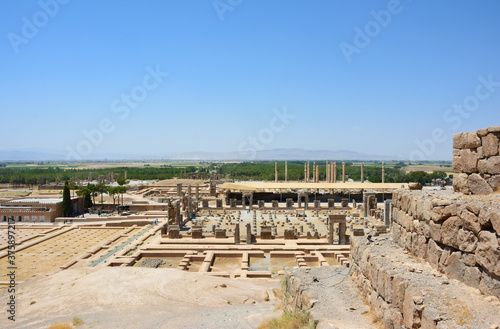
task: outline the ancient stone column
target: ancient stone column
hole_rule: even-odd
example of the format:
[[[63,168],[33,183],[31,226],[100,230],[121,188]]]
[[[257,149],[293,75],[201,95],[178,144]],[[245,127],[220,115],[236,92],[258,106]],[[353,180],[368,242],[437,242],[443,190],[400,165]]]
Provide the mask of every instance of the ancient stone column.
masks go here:
[[[333,240],[334,228],[334,224],[330,221],[328,224],[328,244],[333,245]]]
[[[252,242],[251,226],[250,223],[247,223],[246,226],[246,244],[251,244]]]
[[[240,227],[239,223],[236,223],[234,233],[234,243],[236,244],[240,244]]]
[[[316,173],[315,182],[318,183],[319,183],[319,165],[317,165],[316,168]]]
[[[336,183],[337,181],[337,174],[336,161],[333,166],[333,182]]]
[[[304,182],[308,183],[307,182],[307,165],[308,164],[304,163]]]
[[[188,184],[188,196],[191,197],[192,195],[191,184]]]
[[[385,162],[382,162],[382,183],[385,183]]]
[[[344,184],[345,182],[345,167],[346,169],[345,165],[345,162],[342,162],[342,180]]]
[[[287,161],[285,161],[285,182],[287,182],[288,168]]]
[[[199,184],[196,184],[195,193],[195,197],[197,202],[199,199]]]
[[[346,224],[345,219],[344,221],[339,223],[339,244],[341,245],[345,245],[346,243]]]
[[[305,183],[309,183],[309,178],[311,174],[311,168],[309,166],[309,161],[307,161],[307,182]]]
[[[361,164],[361,183],[364,183],[364,164]]]
[[[384,205],[384,222],[387,229],[389,229],[391,225],[391,210],[392,200],[385,200]]]
[[[275,181],[277,184],[278,180],[278,165],[276,161],[275,163]]]
[[[330,183],[330,176],[329,163],[330,162],[326,161],[326,182],[329,183]]]
[[[182,183],[178,183],[177,186],[177,196],[181,196],[182,190]]]

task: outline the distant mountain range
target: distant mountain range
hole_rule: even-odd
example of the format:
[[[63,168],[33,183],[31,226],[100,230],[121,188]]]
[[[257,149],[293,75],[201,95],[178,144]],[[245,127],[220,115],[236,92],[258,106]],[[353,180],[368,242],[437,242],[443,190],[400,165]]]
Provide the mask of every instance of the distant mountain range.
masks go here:
[[[293,149],[276,149],[272,150],[267,150],[251,152],[231,152],[227,153],[207,152],[182,153],[169,158],[173,160],[233,160],[237,161],[254,160],[339,160],[404,160],[404,158],[396,156],[389,156],[368,154],[345,150],[332,151],[328,150],[315,150]]]
[[[233,161],[286,160],[405,160],[405,158],[398,156],[388,156],[362,153],[345,150],[332,151],[328,150],[281,149],[250,152],[197,152],[183,153],[175,155],[157,155],[145,156],[130,154],[96,154],[91,158],[86,161],[95,160],[131,160],[135,161],[142,160],[206,160],[210,161],[225,160]],[[0,151],[0,161],[66,161],[66,154],[55,151],[43,150],[11,150],[9,151]]]

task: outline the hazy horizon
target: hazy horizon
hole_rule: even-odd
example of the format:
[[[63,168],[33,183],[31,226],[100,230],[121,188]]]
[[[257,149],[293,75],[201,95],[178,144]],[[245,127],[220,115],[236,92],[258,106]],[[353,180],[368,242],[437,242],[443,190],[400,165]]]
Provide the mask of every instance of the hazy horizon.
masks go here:
[[[49,150],[72,160],[92,159],[103,154],[126,154],[144,156],[201,152],[250,154],[274,149],[339,150],[416,160],[452,160],[452,134],[498,125],[500,102],[500,43],[499,3],[492,0],[478,2],[376,1],[365,3],[318,1],[313,3],[297,1],[151,1],[147,2],[43,0],[1,3],[1,31],[4,37],[0,47],[4,60],[0,63],[4,127],[0,151]]]

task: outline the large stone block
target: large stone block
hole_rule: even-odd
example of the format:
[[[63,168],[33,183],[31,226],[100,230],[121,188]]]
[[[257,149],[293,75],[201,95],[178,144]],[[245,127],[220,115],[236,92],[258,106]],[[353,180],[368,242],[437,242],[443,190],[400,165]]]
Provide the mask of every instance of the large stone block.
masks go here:
[[[479,238],[475,255],[475,258],[478,264],[479,264],[489,272],[497,276],[500,276],[500,250],[496,234],[492,233],[488,231],[483,231],[479,234]]]
[[[458,157],[453,157],[453,169],[455,173],[474,173],[478,171],[478,157],[477,153],[467,149],[461,151],[461,155]]]
[[[476,267],[474,267],[466,266],[464,271],[463,278],[463,282],[468,285],[477,289],[479,286],[481,278],[481,274],[480,270]]]
[[[500,234],[500,209],[496,208],[497,209],[492,209],[491,213],[489,217],[490,220],[493,228],[499,236]]]
[[[499,133],[500,131],[500,126],[492,126],[488,128],[487,127],[488,132],[493,133]]]
[[[479,285],[479,289],[483,294],[497,296],[495,297],[500,298],[500,281],[497,279],[492,277],[486,272],[482,272],[481,276],[481,280]]]
[[[454,247],[454,248],[458,249],[457,239],[459,230],[464,224],[461,218],[457,216],[454,216],[447,219],[442,225],[441,231],[442,239],[442,243],[448,246]]]
[[[461,253],[457,251],[458,252],[452,252],[447,259],[447,265],[444,270],[445,274],[449,277],[456,280],[463,281],[463,278],[465,270],[465,265],[461,259]]]
[[[442,241],[441,228],[441,224],[437,223],[433,222],[435,221],[430,221],[429,224],[430,234],[431,238],[435,241],[440,242]]]
[[[476,132],[472,132],[468,133],[462,133],[454,134],[453,137],[453,148],[464,149],[470,148],[468,149],[475,148],[481,146],[481,140],[477,134]]]
[[[471,193],[477,195],[485,195],[493,193],[493,190],[489,184],[478,174],[470,174],[468,178],[468,186]]]
[[[492,156],[491,158],[479,160],[477,166],[478,171],[482,174],[500,174],[500,156]]]
[[[442,248],[441,248],[437,245],[433,239],[430,239],[428,243],[427,248],[426,258],[429,263],[435,268],[438,268],[439,261],[442,253]]]
[[[483,152],[484,157],[488,157],[495,156],[499,154],[499,141],[498,137],[491,133],[482,138],[482,142]]]
[[[500,175],[494,175],[487,179],[487,183],[491,186],[492,190],[495,192],[500,190]]]
[[[464,173],[455,173],[453,179],[453,187],[455,192],[460,192],[466,194],[470,194],[470,191],[468,185],[468,175]]]
[[[461,229],[460,229],[458,233],[457,240],[458,249],[465,252],[473,252],[476,250],[477,244],[478,239],[477,238],[473,233],[467,230]]]
[[[473,232],[476,234],[479,234],[481,227],[478,217],[473,213],[469,211],[466,207],[461,207],[461,209],[459,217],[463,220],[463,224],[464,228]]]

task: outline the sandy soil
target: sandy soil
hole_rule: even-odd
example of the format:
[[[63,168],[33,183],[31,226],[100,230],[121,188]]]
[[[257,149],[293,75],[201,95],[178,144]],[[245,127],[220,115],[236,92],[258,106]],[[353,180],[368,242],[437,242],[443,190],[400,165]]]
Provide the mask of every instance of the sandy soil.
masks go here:
[[[257,328],[262,321],[280,315],[280,311],[273,311],[280,301],[273,296],[272,289],[280,287],[278,280],[256,279],[228,279],[213,277],[197,273],[189,273],[174,269],[120,268],[82,268],[63,271],[51,276],[34,280],[20,284],[17,293],[17,319],[15,325],[8,321],[4,309],[1,313],[0,328],[46,328],[52,323],[72,320],[75,315],[83,319],[84,324],[77,328]],[[0,299],[2,303],[8,299],[7,290],[0,290]],[[271,298],[265,301],[267,295]]]

